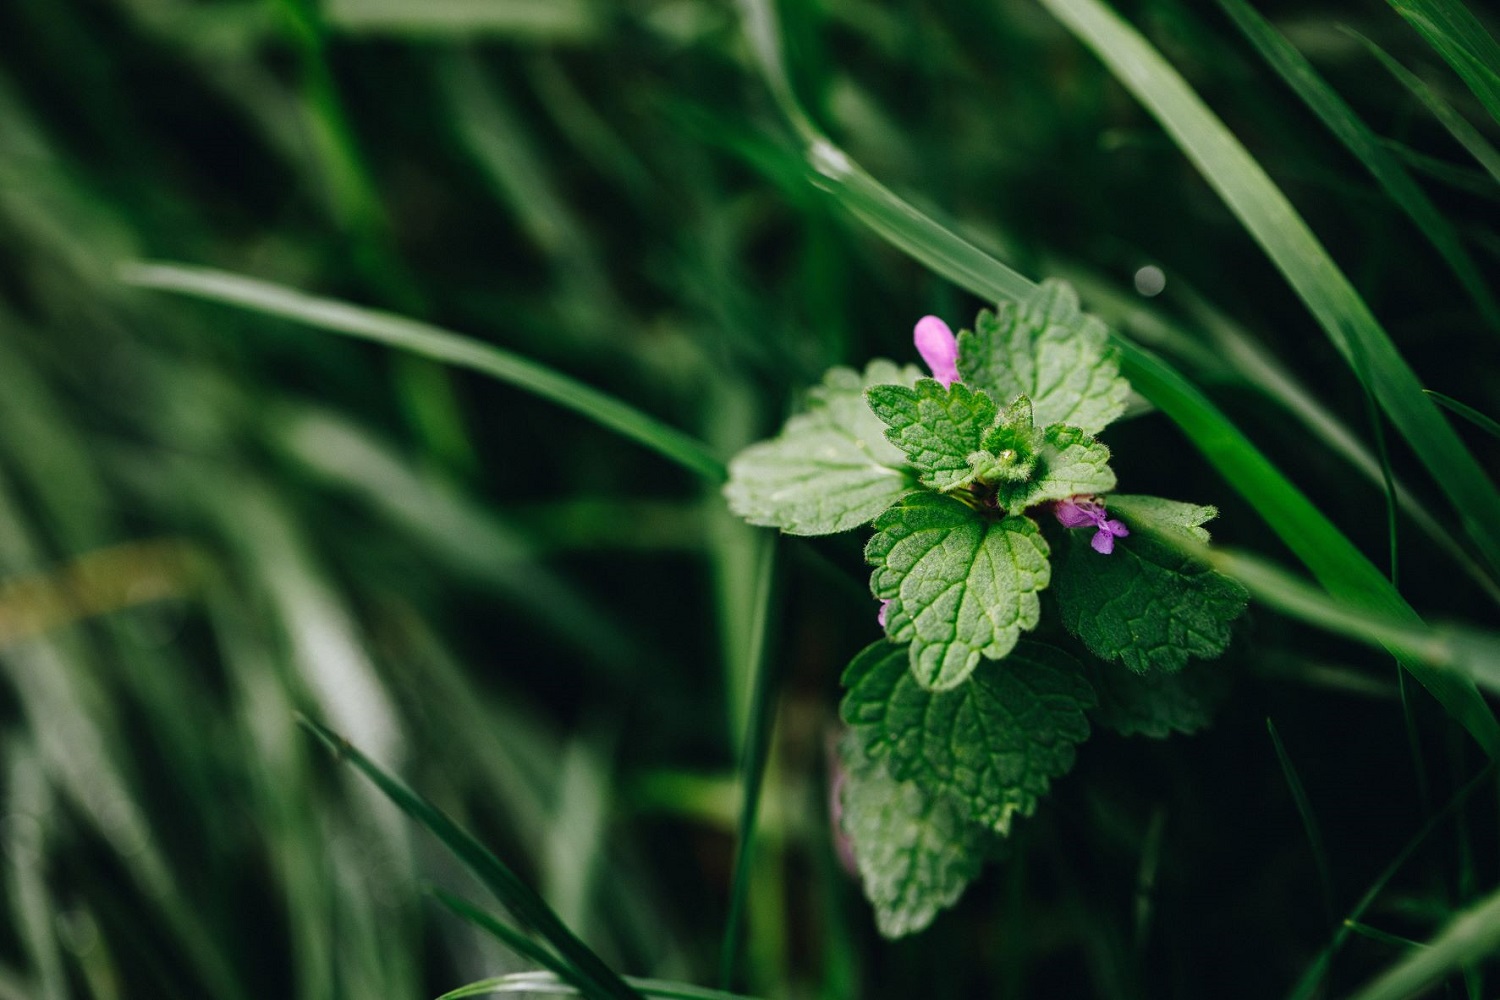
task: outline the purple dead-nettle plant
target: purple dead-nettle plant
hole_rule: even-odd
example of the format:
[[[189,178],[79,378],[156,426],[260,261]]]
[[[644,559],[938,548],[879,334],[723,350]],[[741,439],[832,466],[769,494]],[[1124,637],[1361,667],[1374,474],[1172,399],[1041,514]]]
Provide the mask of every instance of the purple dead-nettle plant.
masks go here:
[[[1025,300],[979,314],[973,328],[956,335],[938,316],[923,317],[914,328],[915,348],[931,372],[885,360],[831,370],[777,437],[748,447],[732,461],[725,493],[732,510],[750,522],[797,535],[824,535],[870,525],[874,532],[864,550],[884,638],[858,653],[845,671],[839,814],[881,929],[892,937],[921,929],[958,896],[1017,816],[1031,815],[1052,780],[1067,772],[1092,720],[1123,732],[1191,731],[1207,723],[1211,706],[1187,660],[1217,658],[1244,603],[1244,591],[1187,554],[1208,538],[1202,526],[1214,508],[1117,492],[1108,447],[1096,437],[1124,412],[1128,389],[1103,323],[1083,313],[1070,286],[1047,281]],[[1054,594],[1057,621],[1042,622],[1042,591]]]

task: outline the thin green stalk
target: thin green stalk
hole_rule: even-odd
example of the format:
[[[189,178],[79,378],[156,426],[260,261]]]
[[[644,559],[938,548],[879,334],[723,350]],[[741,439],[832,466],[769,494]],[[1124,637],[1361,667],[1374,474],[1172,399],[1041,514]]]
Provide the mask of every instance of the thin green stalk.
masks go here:
[[[290,288],[208,268],[165,263],[134,262],[121,266],[121,280],[140,287],[176,292],[206,300],[235,305],[393,347],[485,374],[568,408],[716,483],[726,478],[724,464],[699,441],[586,384],[528,359],[437,327],[384,312],[308,295]]]
[[[1369,39],[1350,29],[1344,28],[1350,35],[1362,43],[1381,64],[1405,87],[1425,105],[1444,127],[1488,173],[1500,185],[1500,154],[1487,138],[1435,90]]]
[[[739,949],[740,932],[753,866],[755,840],[764,776],[769,756],[776,687],[773,661],[769,654],[774,615],[773,601],[777,561],[777,536],[771,536],[762,545],[758,568],[751,636],[752,646],[748,658],[753,670],[754,688],[745,733],[741,765],[742,799],[737,832],[737,847],[728,914],[722,942],[719,975],[720,988],[728,990],[733,984]]]
[[[335,755],[362,773],[395,805],[438,838],[523,924],[533,929],[554,947],[560,959],[570,964],[573,978],[586,980],[593,995],[621,1000],[640,1000],[640,996],[557,918],[554,912],[526,882],[439,809],[409,789],[334,732],[300,715],[298,722],[321,741]]]
[[[1463,417],[1481,429],[1493,436],[1500,438],[1500,423],[1483,413],[1467,405],[1434,390],[1424,390],[1428,395],[1445,408]]]
[[[554,974],[560,979],[582,990],[589,989],[588,980],[576,978],[572,968],[551,952],[534,942],[523,933],[511,927],[467,900],[434,886],[433,894],[446,908],[465,921],[494,937],[511,950]]]
[[[1266,726],[1285,779],[1304,828],[1318,873],[1320,892],[1326,917],[1331,925],[1334,919],[1334,891],[1327,850],[1308,795],[1297,771],[1286,750],[1273,721],[1268,716]]]
[[[1439,935],[1392,967],[1375,981],[1354,996],[1351,1000],[1402,1000],[1415,996],[1448,977],[1500,950],[1500,891],[1496,891],[1476,905],[1454,917]]]
[[[1357,923],[1389,883],[1433,833],[1482,785],[1486,784],[1497,771],[1496,764],[1492,760],[1473,778],[1455,793],[1446,805],[1425,823],[1372,883],[1339,926],[1331,941],[1314,960],[1288,996],[1287,1000],[1309,1000],[1319,989],[1335,954],[1339,951],[1352,932],[1351,924]]]

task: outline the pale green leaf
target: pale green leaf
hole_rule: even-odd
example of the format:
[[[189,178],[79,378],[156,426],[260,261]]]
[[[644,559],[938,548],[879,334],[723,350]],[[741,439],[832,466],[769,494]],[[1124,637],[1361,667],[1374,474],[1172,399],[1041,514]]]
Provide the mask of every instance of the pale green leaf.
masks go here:
[[[839,747],[845,773],[840,791],[842,829],[850,838],[865,893],[874,908],[878,930],[889,939],[923,930],[941,910],[953,905],[981,869],[990,838],[984,828],[966,821],[962,807],[948,796],[922,788],[918,783],[894,779],[883,761],[872,759],[851,731]]]
[[[998,660],[1010,652],[1023,630],[1035,628],[1040,616],[1038,593],[1050,582],[1049,549],[1034,521],[1017,515],[998,520],[950,497],[931,493],[913,493],[901,499],[875,521],[876,533],[866,547],[866,560],[872,564],[871,590],[876,598],[890,601],[886,618],[886,634],[897,642],[910,642],[911,665],[919,681],[937,691],[963,683],[983,656]]]
[[[1200,543],[1210,542],[1210,534],[1202,525],[1217,516],[1218,510],[1210,505],[1198,505],[1151,496],[1115,494],[1107,498],[1108,508],[1124,518],[1127,525],[1143,526],[1159,532],[1181,531]]]
[[[1075,746],[1090,734],[1085,714],[1095,697],[1081,665],[1058,648],[1022,640],[1002,663],[980,665],[967,683],[947,691],[929,691],[914,679],[905,649],[883,640],[866,648],[849,665],[842,680],[849,689],[842,706],[843,719],[855,728],[870,755],[886,758],[893,776],[948,795],[963,805],[970,820],[1008,835],[1014,815],[1030,815],[1052,779],[1066,773],[1074,762]]]
[[[1212,658],[1220,655],[1230,640],[1230,624],[1243,611],[1248,597],[1243,587],[1156,536],[1144,524],[1123,517],[1132,534],[1116,540],[1112,554],[1103,555],[1090,548],[1091,530],[1071,530],[1066,544],[1059,546],[1054,587],[1064,625],[1102,659],[1119,660],[1134,672],[1182,670],[1189,657]]]
[[[886,432],[887,439],[902,451],[917,470],[924,484],[941,491],[957,489],[971,482],[976,476],[976,468],[970,457],[981,451],[985,434],[994,427],[999,409],[992,398],[961,383],[946,387],[934,379],[922,378],[912,387],[901,385],[875,385],[865,392],[870,410],[890,428]]]
[[[1152,672],[1143,674],[1134,672],[1119,664],[1097,661],[1091,662],[1089,676],[1099,703],[1089,716],[1097,725],[1126,736],[1139,735],[1160,739],[1175,733],[1191,734],[1205,728],[1211,721],[1215,710],[1229,691],[1229,675],[1219,664],[1191,663],[1177,673]]]
[[[1035,411],[1035,423],[1040,426],[1062,423],[1096,434],[1124,412],[1130,386],[1120,377],[1117,353],[1109,344],[1107,329],[1099,319],[1081,312],[1077,295],[1068,283],[1048,279],[1020,302],[1002,304],[996,313],[981,312],[973,330],[960,332],[958,369],[963,381],[1006,404],[1017,395],[1029,396]]]
[[[867,523],[912,486],[904,467],[905,456],[885,439],[883,424],[868,410],[863,393],[867,386],[888,383],[913,384],[920,374],[916,368],[876,359],[860,374],[848,368],[834,368],[809,395],[807,411],[792,417],[778,437],[749,446],[731,461],[725,495],[731,510],[751,524],[773,526],[793,535],[823,535],[847,530]]]

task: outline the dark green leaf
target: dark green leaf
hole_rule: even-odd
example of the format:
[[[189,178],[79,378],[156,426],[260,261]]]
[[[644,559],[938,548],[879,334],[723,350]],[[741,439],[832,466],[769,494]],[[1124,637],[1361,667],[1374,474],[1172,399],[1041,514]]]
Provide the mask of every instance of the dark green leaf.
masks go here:
[[[885,758],[894,777],[915,782],[928,791],[940,791],[962,804],[969,820],[1008,834],[1014,815],[1030,815],[1051,781],[1072,767],[1076,744],[1086,739],[1090,730],[1084,713],[1095,701],[1082,666],[1059,649],[1022,640],[1003,662],[982,665],[965,685],[935,693],[915,681],[905,648],[881,641],[862,651],[847,668],[843,679],[848,691],[841,708],[845,721],[855,728],[869,754]]]
[[[852,731],[839,746],[844,773],[840,791],[842,828],[850,838],[866,895],[874,908],[878,928],[885,937],[895,938],[924,929],[940,911],[954,904],[982,866],[990,837],[982,827],[966,821],[963,808],[953,799],[912,782],[894,779],[883,761],[871,758]]]
[[[1230,624],[1243,611],[1248,597],[1244,588],[1155,535],[1160,531],[1189,533],[1187,528],[1153,527],[1144,518],[1122,516],[1132,534],[1116,540],[1113,552],[1105,556],[1091,549],[1089,530],[1073,530],[1059,552],[1054,589],[1065,626],[1104,660],[1120,660],[1134,672],[1182,670],[1189,657],[1210,658],[1220,655],[1230,639]],[[1121,516],[1124,508],[1116,507],[1110,512]]]
[[[1191,663],[1175,674],[1156,671],[1143,674],[1134,672],[1116,662],[1091,661],[1089,673],[1099,703],[1089,717],[1097,724],[1125,736],[1140,735],[1160,739],[1175,733],[1194,733],[1206,727],[1229,689],[1228,673],[1218,664]]]

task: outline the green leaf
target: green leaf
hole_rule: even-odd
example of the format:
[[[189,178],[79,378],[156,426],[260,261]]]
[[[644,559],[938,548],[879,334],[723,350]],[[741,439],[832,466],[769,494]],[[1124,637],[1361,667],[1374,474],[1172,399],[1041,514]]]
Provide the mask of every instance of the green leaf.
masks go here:
[[[922,483],[943,492],[963,487],[976,478],[976,468],[970,457],[981,452],[986,434],[994,428],[999,411],[995,401],[984,392],[976,392],[960,382],[946,388],[934,379],[922,378],[912,387],[901,385],[875,385],[865,392],[870,411],[890,428],[884,433],[889,441],[903,452],[919,473]]]
[[[1138,735],[1161,739],[1175,733],[1191,734],[1206,727],[1229,689],[1228,673],[1216,665],[1194,663],[1175,673],[1154,672],[1139,674],[1120,665],[1095,660],[1090,663],[1089,676],[1099,703],[1089,716],[1096,724],[1125,736]]]
[[[973,330],[960,332],[958,368],[963,381],[1005,403],[1022,394],[1031,399],[1037,425],[1068,424],[1093,435],[1123,414],[1130,386],[1119,375],[1118,353],[1108,345],[1108,331],[1099,319],[1081,312],[1076,292],[1065,281],[1047,280],[1020,302],[1002,304],[996,313],[981,312]]]
[[[962,807],[948,796],[893,777],[884,762],[870,757],[855,733],[849,733],[839,747],[845,773],[840,791],[842,829],[850,838],[866,896],[874,907],[877,927],[889,939],[924,929],[940,911],[954,904],[981,867],[991,838],[983,828],[965,820]]]
[[[1002,504],[1010,513],[1019,513],[1027,507],[1047,501],[1060,500],[1079,494],[1107,493],[1116,486],[1116,478],[1109,465],[1110,450],[1078,428],[1054,424],[1044,432],[1036,466],[1036,476],[1022,496],[1007,497],[1005,489],[1001,488]]]
[[[1096,700],[1081,665],[1059,649],[1029,641],[1020,642],[1003,663],[982,666],[967,684],[937,693],[923,687],[909,670],[906,650],[883,640],[864,649],[849,665],[842,680],[849,689],[842,706],[843,719],[855,729],[869,754],[886,758],[893,777],[914,781],[927,791],[940,791],[963,805],[969,820],[1008,835],[1014,815],[1030,815],[1052,779],[1068,772],[1074,761],[1076,744],[1086,739],[1090,730],[1084,713]]]
[[[823,535],[848,530],[868,522],[910,488],[903,453],[885,439],[883,424],[871,413],[864,396],[865,387],[887,383],[914,383],[920,375],[914,366],[899,367],[886,360],[874,360],[862,375],[848,368],[832,368],[821,385],[810,392],[807,411],[792,417],[778,437],[749,446],[731,461],[725,495],[731,510],[751,524],[777,527],[792,535]]]
[[[1108,497],[1108,508],[1123,517],[1128,526],[1140,525],[1159,532],[1180,532],[1205,545],[1210,541],[1210,534],[1202,525],[1217,516],[1218,510],[1210,505],[1199,505],[1151,496],[1115,494]]]
[[[948,496],[930,493],[915,493],[903,498],[878,518],[865,554],[872,567],[871,590],[876,598],[890,601],[886,616],[886,634],[897,642],[910,642],[911,666],[919,681],[933,690],[952,688],[967,679],[982,656],[999,660],[1012,650],[1022,630],[1034,629],[1040,618],[1039,593],[1051,579],[1048,546],[1034,521],[1018,515],[996,520]]]
[[[1090,548],[1091,530],[1073,530],[1059,552],[1054,589],[1065,626],[1103,660],[1118,660],[1137,673],[1182,670],[1189,657],[1216,658],[1229,643],[1231,622],[1243,611],[1248,597],[1243,587],[1174,547],[1168,540],[1156,537],[1150,519],[1132,518],[1110,497],[1110,510],[1131,528],[1131,535],[1117,539],[1112,553],[1104,556]],[[1175,526],[1170,523],[1154,530],[1192,535],[1197,525]]]

